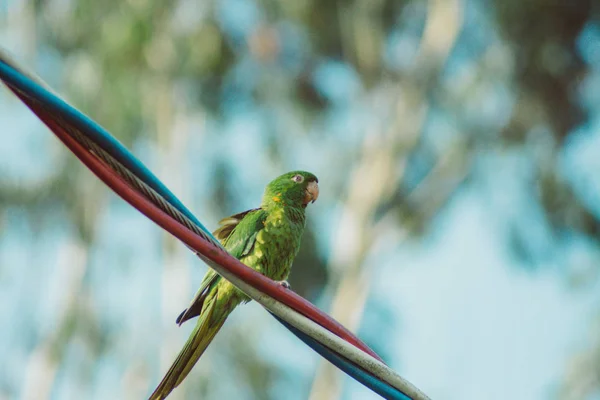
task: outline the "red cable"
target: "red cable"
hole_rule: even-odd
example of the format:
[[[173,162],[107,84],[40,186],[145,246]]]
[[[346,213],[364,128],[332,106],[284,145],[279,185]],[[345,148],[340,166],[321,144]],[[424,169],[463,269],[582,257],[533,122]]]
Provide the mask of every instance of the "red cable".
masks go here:
[[[282,287],[266,277],[243,264],[239,261],[193,232],[167,214],[134,189],[104,162],[93,155],[60,126],[46,110],[32,102],[18,91],[12,90],[92,172],[121,197],[153,221],[192,248],[225,268],[259,290],[295,310],[378,360],[384,362],[376,353],[338,322],[297,294]]]

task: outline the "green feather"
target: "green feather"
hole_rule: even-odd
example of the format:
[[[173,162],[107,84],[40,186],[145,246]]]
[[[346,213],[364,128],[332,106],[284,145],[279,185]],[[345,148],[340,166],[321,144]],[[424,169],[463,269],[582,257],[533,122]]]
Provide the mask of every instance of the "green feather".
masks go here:
[[[266,217],[266,213],[261,208],[249,210],[223,219],[219,222],[221,226],[214,232],[214,236],[219,239],[227,251],[233,256],[238,259],[250,253],[259,230],[263,227],[263,223]],[[180,325],[186,321],[198,315],[202,309],[202,304],[210,290],[218,284],[221,278],[214,270],[209,269],[202,282],[199,289],[189,307],[180,314],[176,321]]]
[[[228,252],[248,266],[275,280],[283,280],[287,278],[293,261],[299,249],[301,237],[305,224],[305,192],[309,182],[317,182],[317,178],[308,172],[295,171],[279,177],[270,183],[265,190],[261,207],[233,215],[220,221],[220,226],[214,233]],[[250,300],[247,296],[221,277],[214,270],[209,269],[204,278],[197,293],[189,307],[181,313],[177,320],[179,324],[199,315],[198,321],[188,340],[163,379],[151,396],[149,400],[157,400],[166,398],[170,392],[182,382],[203,353],[234,308],[241,303]],[[296,175],[303,175],[301,180]]]

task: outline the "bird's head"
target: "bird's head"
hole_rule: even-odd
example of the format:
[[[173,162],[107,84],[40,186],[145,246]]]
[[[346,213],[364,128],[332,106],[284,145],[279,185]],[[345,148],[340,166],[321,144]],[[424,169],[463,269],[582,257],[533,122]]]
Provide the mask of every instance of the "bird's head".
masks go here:
[[[317,200],[319,194],[318,179],[314,174],[303,171],[291,171],[276,178],[267,185],[263,198],[263,206],[281,206],[300,207],[305,208],[308,204]]]

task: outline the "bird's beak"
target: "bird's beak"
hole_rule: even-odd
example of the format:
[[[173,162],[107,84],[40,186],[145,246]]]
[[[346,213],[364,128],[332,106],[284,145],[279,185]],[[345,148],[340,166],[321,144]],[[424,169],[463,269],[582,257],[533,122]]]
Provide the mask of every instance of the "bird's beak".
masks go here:
[[[319,189],[318,184],[316,181],[312,181],[310,182],[309,182],[305,192],[304,203],[304,205],[306,205],[310,202],[314,203],[317,199],[319,194]]]

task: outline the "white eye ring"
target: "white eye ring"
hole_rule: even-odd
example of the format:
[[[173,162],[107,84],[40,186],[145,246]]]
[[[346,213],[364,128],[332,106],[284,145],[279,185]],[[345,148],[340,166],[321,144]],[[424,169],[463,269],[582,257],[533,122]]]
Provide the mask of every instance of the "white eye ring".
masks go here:
[[[298,174],[292,177],[292,180],[297,183],[302,183],[304,181],[304,177],[302,175]]]

